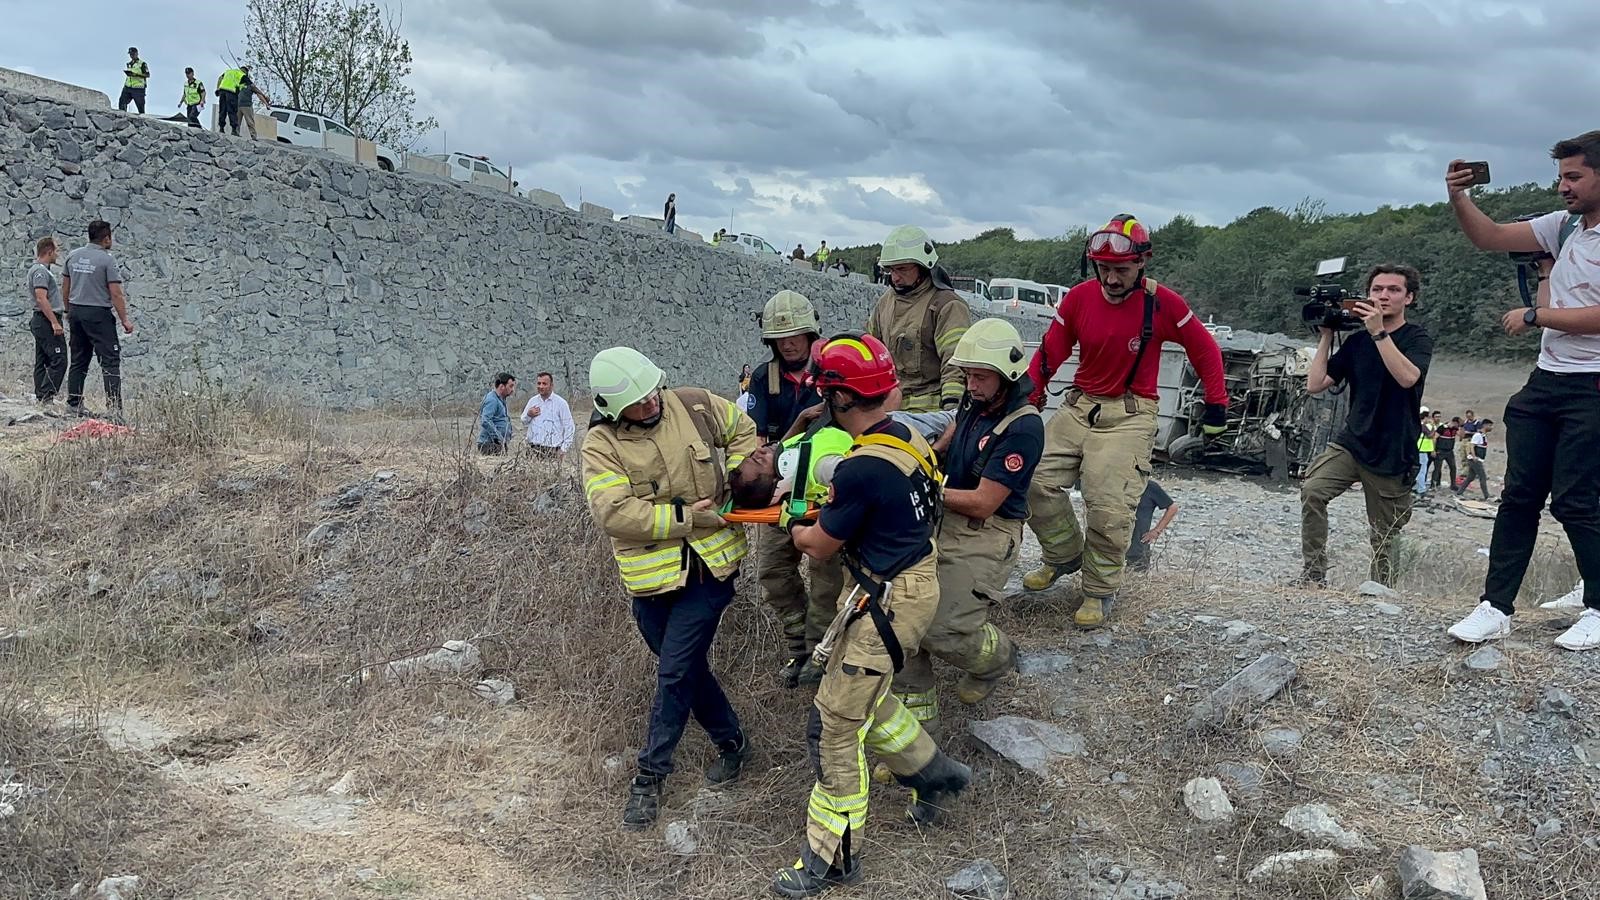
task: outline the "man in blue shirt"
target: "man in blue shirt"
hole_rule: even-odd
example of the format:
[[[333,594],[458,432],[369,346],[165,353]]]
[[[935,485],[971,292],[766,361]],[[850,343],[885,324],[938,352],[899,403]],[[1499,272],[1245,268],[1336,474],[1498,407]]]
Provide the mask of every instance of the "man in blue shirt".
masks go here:
[[[498,455],[504,453],[512,438],[512,430],[506,400],[515,393],[516,377],[506,371],[495,375],[494,387],[484,396],[478,417],[479,427],[477,442],[478,451],[484,455]]]

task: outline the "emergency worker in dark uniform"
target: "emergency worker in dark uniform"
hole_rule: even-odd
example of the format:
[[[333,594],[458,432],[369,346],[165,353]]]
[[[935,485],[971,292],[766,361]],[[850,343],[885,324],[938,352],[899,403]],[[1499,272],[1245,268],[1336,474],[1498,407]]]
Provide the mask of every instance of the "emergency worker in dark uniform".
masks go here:
[[[901,784],[912,788],[911,819],[929,825],[971,779],[971,769],[947,756],[891,692],[891,681],[925,636],[939,603],[933,539],[939,508],[937,472],[927,440],[887,416],[899,387],[893,362],[882,342],[870,336],[843,335],[830,339],[818,355],[815,381],[834,424],[853,436],[852,449],[832,474],[830,498],[814,523],[789,518],[784,522],[801,552],[821,560],[841,554],[853,585],[840,597],[839,612],[814,653],[825,666],[807,733],[817,778],[808,803],[807,841],[796,864],[776,874],[772,887],[784,897],[806,897],[858,879],[870,782],[865,751],[879,756]]]
[[[962,337],[951,359],[964,372],[966,391],[952,428],[945,458],[944,512],[937,538],[940,599],[937,615],[921,643],[921,650],[895,679],[895,691],[904,705],[925,727],[934,728],[939,718],[932,656],[964,670],[956,691],[961,702],[973,705],[984,700],[1016,665],[1016,645],[988,619],[990,600],[998,598],[1015,567],[1028,514],[1027,488],[1045,447],[1042,417],[1028,399],[1031,392],[1023,343],[1015,328],[1000,318],[977,321]]]

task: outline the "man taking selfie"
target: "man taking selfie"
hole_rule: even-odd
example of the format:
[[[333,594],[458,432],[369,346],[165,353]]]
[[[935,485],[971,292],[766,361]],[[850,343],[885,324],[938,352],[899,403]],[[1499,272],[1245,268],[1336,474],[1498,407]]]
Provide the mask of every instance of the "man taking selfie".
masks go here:
[[[1421,275],[1411,266],[1381,263],[1368,272],[1365,297],[1350,312],[1361,323],[1337,351],[1331,353],[1336,329],[1323,324],[1307,378],[1308,393],[1318,395],[1340,383],[1349,386],[1349,406],[1344,428],[1310,466],[1302,486],[1302,584],[1326,584],[1327,505],[1359,481],[1363,488],[1372,546],[1371,580],[1393,587],[1395,578],[1391,553],[1394,539],[1409,520],[1412,502],[1411,485],[1417,464],[1421,398],[1433,348],[1431,336],[1420,326],[1406,321],[1406,308],[1416,301]]]
[[[1564,526],[1585,584],[1584,611],[1575,624],[1554,640],[1559,647],[1576,651],[1600,648],[1600,455],[1594,451],[1600,440],[1600,130],[1555,143],[1550,155],[1558,163],[1558,186],[1565,208],[1528,221],[1497,224],[1475,206],[1467,190],[1481,180],[1460,160],[1452,162],[1445,175],[1451,206],[1467,238],[1480,249],[1516,253],[1547,253],[1555,259],[1548,281],[1548,294],[1541,292],[1532,307],[1511,309],[1502,316],[1502,329],[1511,336],[1542,328],[1539,360],[1526,385],[1508,402],[1504,416],[1506,465],[1501,501],[1494,525],[1485,590],[1476,609],[1449,629],[1449,635],[1471,644],[1504,637],[1510,633],[1513,605],[1534,549],[1541,512],[1548,497],[1552,515]]]

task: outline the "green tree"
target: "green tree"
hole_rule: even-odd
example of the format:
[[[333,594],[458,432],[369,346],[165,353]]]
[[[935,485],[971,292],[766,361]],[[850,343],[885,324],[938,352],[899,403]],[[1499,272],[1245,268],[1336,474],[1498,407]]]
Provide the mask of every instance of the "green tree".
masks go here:
[[[401,36],[401,14],[368,0],[247,0],[245,30],[246,57],[259,68],[253,74],[265,91],[290,107],[322,113],[340,121],[364,138],[399,148],[411,148],[420,135],[438,126],[433,117],[415,118],[415,92],[404,81],[412,72],[413,58],[408,42]]]

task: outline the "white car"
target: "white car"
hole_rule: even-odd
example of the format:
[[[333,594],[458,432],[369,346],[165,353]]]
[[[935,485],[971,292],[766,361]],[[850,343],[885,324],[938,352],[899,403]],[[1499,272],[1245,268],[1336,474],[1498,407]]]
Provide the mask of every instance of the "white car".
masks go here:
[[[428,158],[447,163],[450,177],[454,180],[472,182],[475,173],[505,179],[508,186],[511,182],[510,175],[484,157],[457,152],[429,154]]]
[[[743,254],[760,258],[769,258],[781,261],[785,256],[771,244],[759,236],[747,233],[740,233],[736,235],[725,235],[720,243],[719,247],[727,248]]]
[[[278,138],[280,142],[329,150],[328,137],[345,138],[354,141],[357,136],[348,128],[335,120],[319,114],[286,108],[273,108],[269,115],[278,122]],[[400,158],[398,154],[380,144],[375,144],[379,169],[395,172],[399,167]]]

